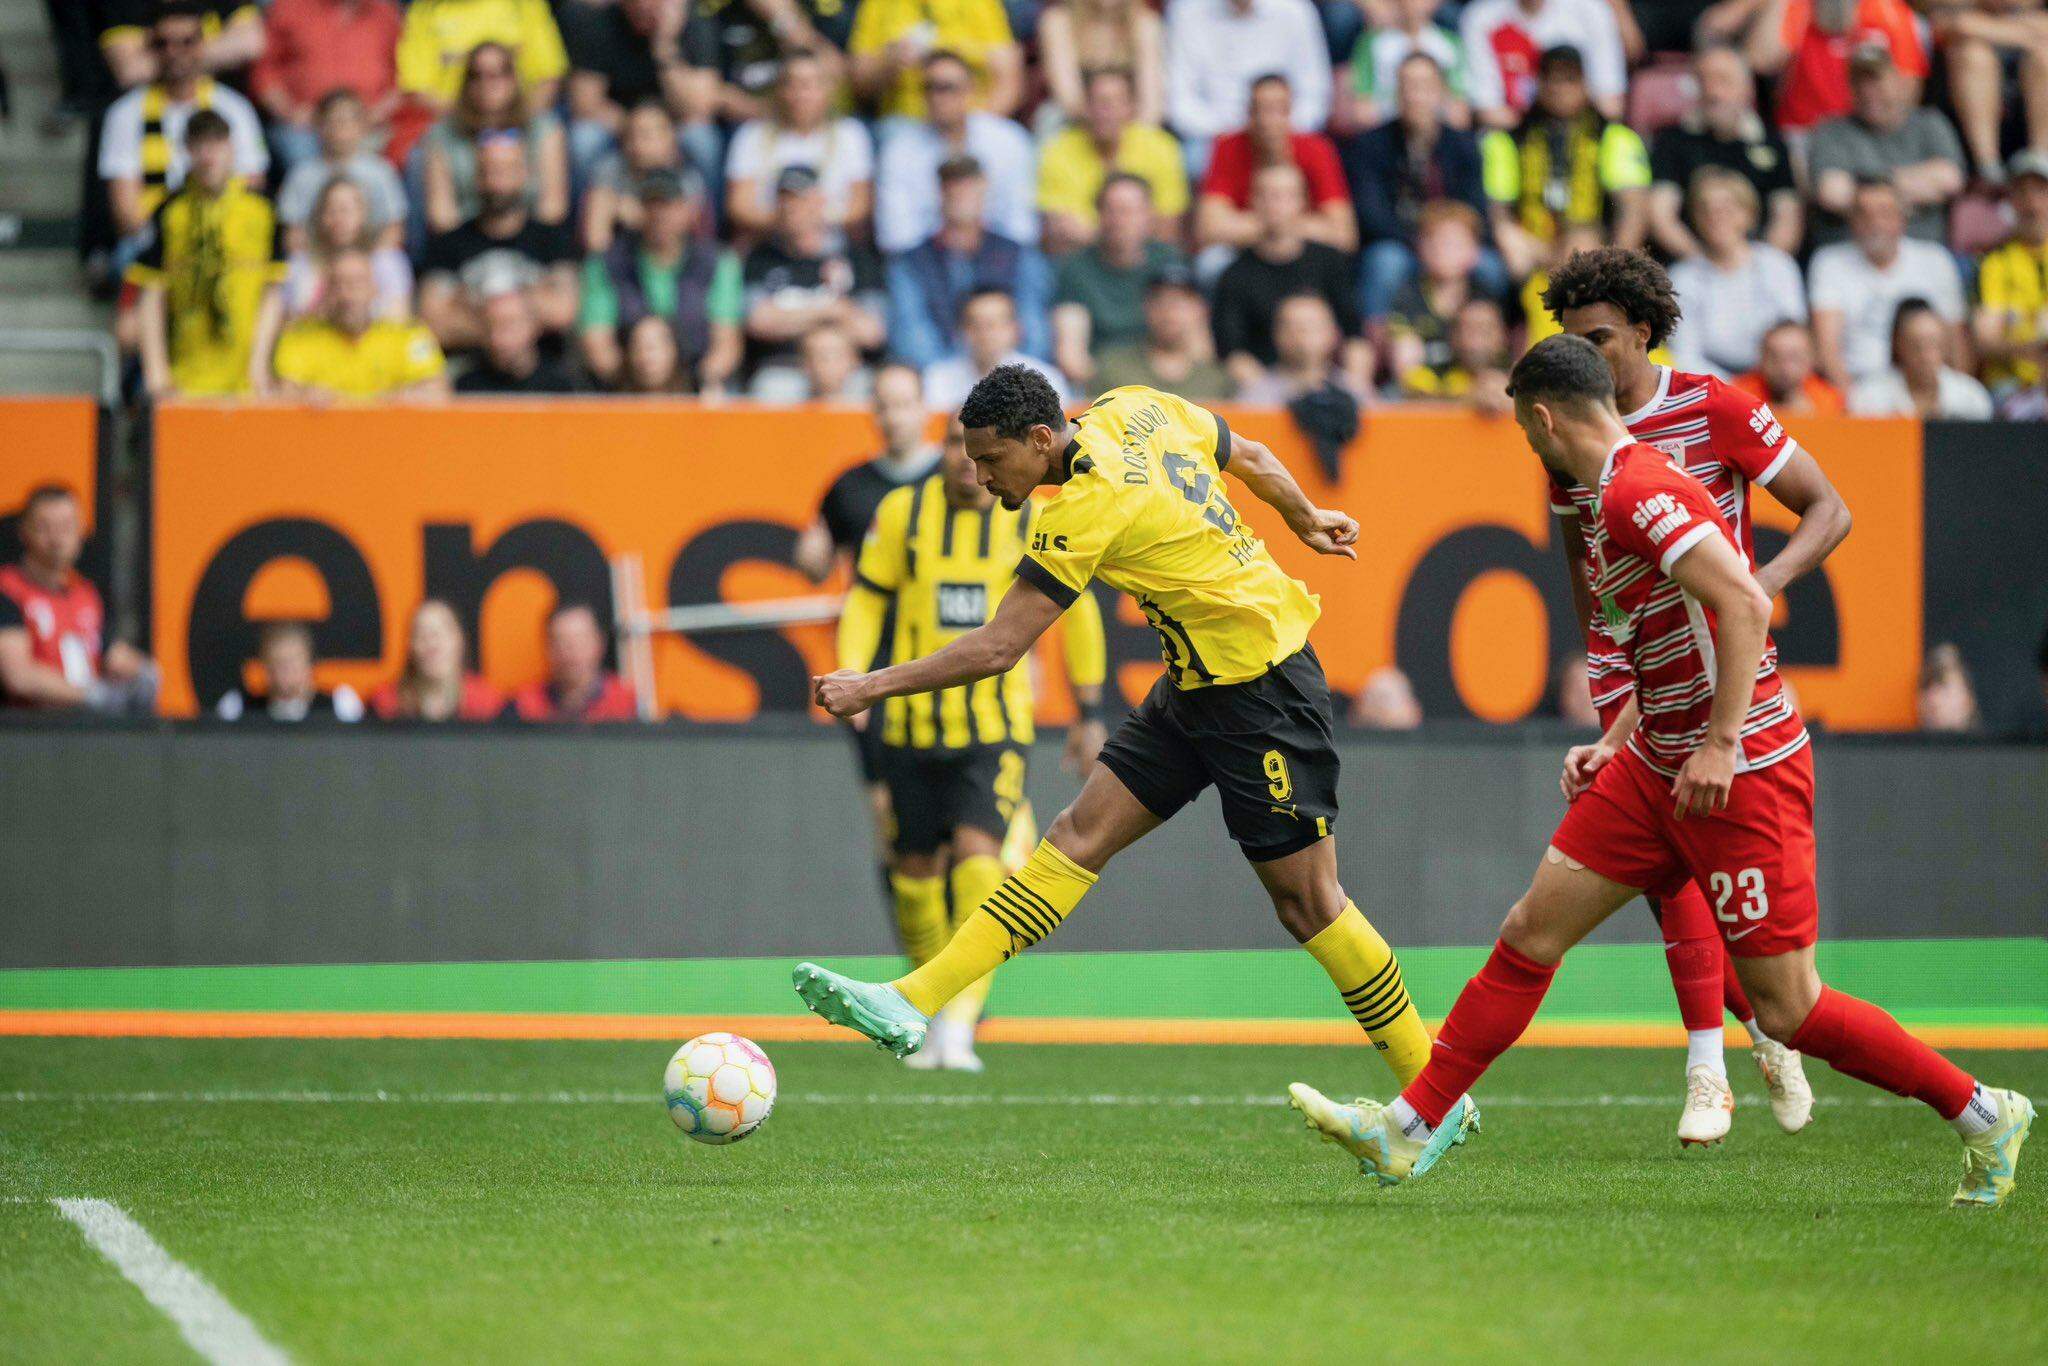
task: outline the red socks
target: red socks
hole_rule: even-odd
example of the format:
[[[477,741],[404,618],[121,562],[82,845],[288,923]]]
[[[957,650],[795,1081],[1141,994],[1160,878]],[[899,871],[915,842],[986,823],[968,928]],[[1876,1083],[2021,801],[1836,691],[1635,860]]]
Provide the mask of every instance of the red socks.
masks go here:
[[[1786,1046],[1826,1061],[1841,1073],[1893,1093],[1925,1102],[1948,1120],[1958,1116],[1973,1094],[1975,1081],[1932,1048],[1912,1036],[1880,1007],[1823,986],[1816,1005]]]
[[[1747,998],[1735,969],[1732,957],[1724,951],[1720,955],[1723,973],[1722,990],[1726,1009],[1735,1019],[1747,1026],[1755,1019],[1754,1010]]]
[[[1666,943],[1665,953],[1684,1027],[1689,1031],[1718,1030],[1722,1025],[1724,999],[1723,966],[1725,955],[1717,933],[1708,939],[1685,939]]]
[[[1464,987],[1437,1037],[1425,1070],[1402,1092],[1402,1097],[1429,1125],[1436,1126],[1500,1054],[1512,1046],[1531,1022],[1556,972],[1557,964],[1540,964],[1498,941],[1484,967]]]

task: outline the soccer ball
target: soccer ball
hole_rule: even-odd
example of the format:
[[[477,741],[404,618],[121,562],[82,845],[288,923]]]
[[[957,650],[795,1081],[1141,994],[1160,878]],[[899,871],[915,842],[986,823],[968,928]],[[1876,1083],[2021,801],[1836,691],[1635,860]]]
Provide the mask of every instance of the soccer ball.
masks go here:
[[[777,1092],[776,1072],[766,1054],[748,1039],[728,1032],[713,1032],[688,1041],[672,1056],[665,1073],[665,1099],[670,1117],[683,1133],[700,1142],[716,1145],[734,1143],[755,1131],[769,1117]]]

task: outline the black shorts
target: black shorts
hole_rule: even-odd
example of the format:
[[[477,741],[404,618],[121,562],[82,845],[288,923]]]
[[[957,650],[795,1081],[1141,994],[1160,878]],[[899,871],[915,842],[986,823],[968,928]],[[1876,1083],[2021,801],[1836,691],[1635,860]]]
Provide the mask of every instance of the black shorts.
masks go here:
[[[881,709],[877,707],[869,713],[865,728],[857,729],[849,725],[845,727],[854,749],[863,785],[871,786],[883,781],[881,762],[882,742],[880,736],[882,726]]]
[[[1217,787],[1227,830],[1250,861],[1265,862],[1299,851],[1331,833],[1336,819],[1339,761],[1334,744],[1329,688],[1313,648],[1306,646],[1261,677],[1246,683],[1179,690],[1165,676],[1111,736],[1100,753],[1101,762],[1153,813],[1165,821],[1212,783]]]
[[[982,831],[1001,841],[1023,796],[1027,761],[1023,748],[1013,745],[992,745],[954,750],[884,746],[880,751],[882,777],[889,791],[896,831],[894,845],[899,854],[922,855],[936,852],[950,842],[956,830],[964,826]]]

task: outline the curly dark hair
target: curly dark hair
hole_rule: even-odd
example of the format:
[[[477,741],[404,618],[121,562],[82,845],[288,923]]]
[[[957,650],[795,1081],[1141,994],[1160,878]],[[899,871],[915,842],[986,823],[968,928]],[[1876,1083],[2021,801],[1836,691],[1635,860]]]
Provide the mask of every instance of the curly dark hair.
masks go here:
[[[1559,321],[1566,310],[1605,302],[1617,308],[1631,324],[1646,324],[1650,327],[1649,347],[1654,348],[1669,338],[1681,314],[1669,275],[1647,252],[1615,247],[1600,247],[1576,252],[1553,273],[1542,295],[1543,306]]]
[[[977,382],[960,408],[959,417],[963,429],[992,428],[1001,439],[1021,439],[1032,426],[1046,425],[1058,433],[1064,429],[1065,413],[1059,396],[1045,376],[1033,368],[1019,363],[998,366]]]
[[[1570,334],[1554,334],[1531,347],[1515,364],[1509,378],[1509,395],[1537,400],[1559,400],[1597,403],[1614,399],[1614,379],[1605,358],[1590,342]]]

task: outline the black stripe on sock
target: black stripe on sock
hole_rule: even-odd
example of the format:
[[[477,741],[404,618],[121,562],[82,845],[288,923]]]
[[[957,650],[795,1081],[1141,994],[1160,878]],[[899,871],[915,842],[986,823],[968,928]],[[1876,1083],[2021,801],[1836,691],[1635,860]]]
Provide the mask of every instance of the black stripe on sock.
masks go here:
[[[991,903],[1003,906],[1022,921],[1032,927],[1035,932],[1032,943],[1049,933],[1052,927],[1044,923],[1038,913],[1020,900],[1006,895],[1005,888],[999,887],[991,896]]]
[[[1355,998],[1347,998],[1347,1005],[1355,1013],[1362,1010],[1370,1012],[1375,1011],[1405,990],[1404,984],[1398,975],[1384,987],[1366,996]]]
[[[1343,995],[1348,999],[1364,994],[1380,985],[1392,974],[1397,974],[1399,970],[1398,960],[1390,958],[1389,962],[1370,978],[1359,986],[1343,991]]]
[[[1376,1018],[1368,1019],[1362,1015],[1356,1017],[1363,1028],[1369,1031],[1385,1028],[1403,1015],[1411,1006],[1411,1000],[1403,993],[1397,1002]]]
[[[1049,900],[1026,885],[1020,879],[1012,877],[1004,885],[1020,895],[1037,907],[1056,924],[1061,918],[1055,908]]]
[[[1016,910],[1047,933],[1058,924],[1057,917],[1053,916],[1048,909],[1042,909],[1040,899],[1020,896],[1018,886],[1012,881],[1005,881],[990,895]]]
[[[1037,941],[1020,929],[1016,923],[993,905],[983,907],[1003,926],[1013,939],[1027,947]]]

